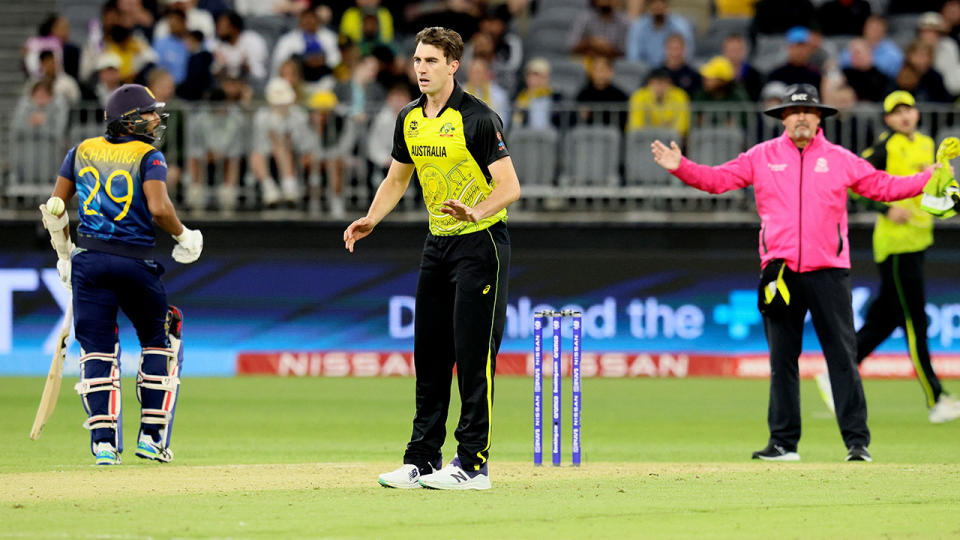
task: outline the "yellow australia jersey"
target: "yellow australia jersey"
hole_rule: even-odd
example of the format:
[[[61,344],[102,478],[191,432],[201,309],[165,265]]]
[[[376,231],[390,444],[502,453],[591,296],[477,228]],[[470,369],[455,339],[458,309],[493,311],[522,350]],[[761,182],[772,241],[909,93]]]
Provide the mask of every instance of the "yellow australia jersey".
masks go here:
[[[453,236],[479,231],[507,218],[506,209],[476,223],[462,221],[441,212],[442,202],[453,198],[472,208],[486,198],[494,188],[488,166],[492,163],[509,155],[503,140],[501,118],[479,99],[463,91],[459,84],[455,84],[453,92],[444,107],[434,119],[424,116],[425,95],[404,107],[399,114],[396,125],[392,155],[398,162],[415,164],[429,218],[429,231],[436,236]]]
[[[912,198],[894,202],[889,204],[909,209],[912,213],[910,220],[903,224],[896,223],[886,217],[884,213],[878,214],[873,237],[875,262],[883,262],[889,255],[923,251],[933,244],[934,217],[920,208],[920,195]],[[935,147],[932,137],[916,132],[912,139],[903,134],[895,132],[884,132],[876,145],[864,151],[863,155],[875,168],[897,176],[914,175],[934,163]]]

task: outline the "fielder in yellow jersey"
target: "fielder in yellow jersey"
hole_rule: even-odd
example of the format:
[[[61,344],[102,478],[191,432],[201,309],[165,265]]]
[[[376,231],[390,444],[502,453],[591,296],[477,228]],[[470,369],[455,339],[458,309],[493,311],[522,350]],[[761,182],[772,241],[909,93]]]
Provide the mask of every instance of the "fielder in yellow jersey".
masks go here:
[[[920,207],[921,196],[887,204],[864,201],[867,205],[879,211],[873,235],[874,256],[881,275],[880,291],[869,306],[863,327],[857,332],[857,359],[858,365],[899,327],[904,329],[909,353],[924,395],[931,422],[942,423],[960,417],[960,403],[945,392],[932,366],[928,347],[923,264],[925,252],[933,243],[934,218]],[[935,144],[932,138],[917,131],[919,116],[913,96],[906,91],[895,91],[885,98],[884,105],[885,121],[890,130],[881,134],[877,143],[862,154],[876,168],[896,175],[910,175],[923,170],[934,163]],[[832,399],[828,379],[819,376],[817,380],[831,409]]]
[[[505,324],[510,252],[506,207],[520,196],[519,182],[503,138],[501,118],[481,101],[464,91],[453,79],[463,52],[463,42],[458,32],[433,26],[418,33],[413,61],[422,95],[399,112],[394,137],[393,162],[365,217],[355,220],[344,232],[345,247],[352,252],[356,241],[366,237],[400,200],[415,170],[420,181],[429,217],[429,230],[422,255],[416,296],[414,353],[416,373],[416,408],[412,434],[399,469],[380,475],[377,482],[390,488],[490,489],[488,462],[490,448],[496,359]],[[456,457],[442,469],[441,448],[444,442],[453,366],[456,366],[462,411],[455,434],[458,444]]]

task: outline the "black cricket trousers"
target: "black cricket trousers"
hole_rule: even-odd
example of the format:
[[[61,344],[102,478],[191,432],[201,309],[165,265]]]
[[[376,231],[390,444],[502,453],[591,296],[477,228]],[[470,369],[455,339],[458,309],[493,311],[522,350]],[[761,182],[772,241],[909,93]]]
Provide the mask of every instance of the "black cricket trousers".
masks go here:
[[[439,459],[445,437],[453,367],[456,366],[459,392],[461,397],[461,416],[454,435],[458,441],[457,454],[464,470],[478,470],[488,459],[491,440],[496,358],[503,334],[506,318],[507,289],[511,249],[506,224],[499,222],[485,230],[458,236],[436,236],[429,233],[424,245],[416,294],[414,360],[416,372],[416,407],[412,435],[404,456],[404,462],[422,467]]]
[[[826,360],[835,402],[837,420],[845,446],[868,446],[870,442],[865,398],[856,362],[856,342],[853,319],[849,269],[832,268],[800,273],[785,271],[784,278],[791,294],[791,303],[780,316],[763,316],[770,353],[771,371],[768,422],[771,443],[782,445],[789,450],[796,450],[801,434],[801,422],[798,360],[801,353],[804,319],[809,311]]]
[[[924,252],[918,252],[890,255],[878,265],[881,276],[881,284],[879,294],[872,302],[866,314],[864,325],[857,334],[857,360],[858,364],[876,349],[898,327],[904,327],[909,354],[925,396],[927,407],[933,407],[944,390],[932,366],[928,347],[925,287],[923,270]]]

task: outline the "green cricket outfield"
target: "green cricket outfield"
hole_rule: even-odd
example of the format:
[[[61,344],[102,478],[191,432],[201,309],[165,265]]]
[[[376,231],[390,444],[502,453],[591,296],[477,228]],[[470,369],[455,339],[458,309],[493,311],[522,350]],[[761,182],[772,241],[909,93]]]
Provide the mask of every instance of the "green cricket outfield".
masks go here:
[[[120,467],[94,468],[80,401],[67,377],[57,409],[37,442],[27,438],[44,381],[40,378],[1,378],[0,392],[0,538],[882,538],[960,538],[960,422],[936,426],[928,423],[917,381],[866,381],[874,463],[847,463],[836,424],[819,398],[813,381],[802,382],[804,434],[799,448],[801,463],[751,462],[749,453],[766,445],[767,381],[723,379],[585,379],[583,386],[583,467],[569,466],[569,402],[565,407],[564,467],[532,467],[532,384],[529,378],[502,377],[497,380],[491,460],[492,491],[452,492],[383,489],[376,482],[377,474],[398,467],[413,415],[413,378],[185,378],[173,433],[175,460],[170,465],[142,461],[133,455],[139,410],[132,379],[124,379],[126,452]],[[458,410],[455,396],[448,427],[451,441]],[[445,461],[453,457],[455,444],[444,447]]]

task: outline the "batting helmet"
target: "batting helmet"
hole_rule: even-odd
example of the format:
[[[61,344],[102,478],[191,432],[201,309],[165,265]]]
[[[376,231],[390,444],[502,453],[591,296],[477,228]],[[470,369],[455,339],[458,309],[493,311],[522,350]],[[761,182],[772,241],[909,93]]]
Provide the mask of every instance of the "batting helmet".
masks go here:
[[[165,102],[158,102],[152,92],[146,87],[136,84],[125,84],[112,92],[108,99],[105,114],[108,135],[115,137],[126,135],[131,135],[152,145],[159,146],[166,128],[165,121],[169,115],[163,111]],[[150,122],[142,117],[142,113],[156,112],[160,118],[160,124],[150,130]]]

